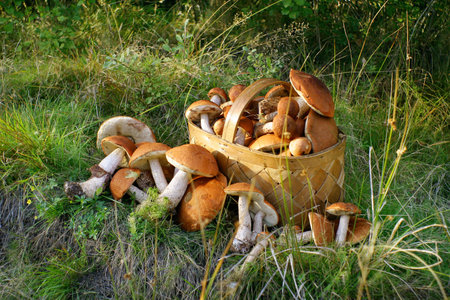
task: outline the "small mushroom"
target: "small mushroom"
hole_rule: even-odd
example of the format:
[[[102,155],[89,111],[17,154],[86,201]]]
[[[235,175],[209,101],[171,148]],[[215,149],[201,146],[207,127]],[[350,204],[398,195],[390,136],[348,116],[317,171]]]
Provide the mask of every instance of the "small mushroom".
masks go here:
[[[303,137],[299,137],[294,139],[289,143],[289,149],[293,156],[297,156],[306,155],[310,153],[311,151],[311,144],[309,140],[307,138]]]
[[[255,125],[254,130],[254,134],[255,138],[258,138],[263,135],[273,133],[273,122],[267,122],[263,123],[259,122]]]
[[[278,224],[280,218],[276,210],[273,205],[263,199],[259,197],[250,202],[249,209],[250,213],[253,218],[252,241],[255,241],[257,235],[263,231],[263,223],[269,226],[274,226]]]
[[[228,97],[226,93],[222,88],[216,87],[214,88],[212,88],[207,94],[211,102],[212,102],[218,105],[219,106],[223,103],[227,102],[228,101]]]
[[[115,173],[111,180],[110,185],[110,190],[112,195],[115,200],[121,200],[125,193],[128,193],[134,196],[136,200],[140,203],[144,202],[147,198],[147,194],[143,191],[137,187],[133,185],[133,184],[141,174],[141,172],[139,169],[129,168],[122,168]]]
[[[278,103],[277,108],[278,115],[286,115],[286,114],[290,116],[294,119],[298,117],[297,116],[299,112],[299,106],[297,102],[298,101],[296,101],[290,97],[282,97]]]
[[[237,85],[232,86],[229,91],[228,94],[229,99],[233,102],[234,102],[241,93],[246,87],[246,86],[241,84],[237,84]]]
[[[122,136],[108,136],[102,140],[101,145],[103,151],[106,156],[99,164],[94,166],[90,169],[92,176],[87,181],[81,182],[74,182],[68,181],[64,183],[64,188],[65,192],[69,198],[73,198],[75,196],[82,196],[84,195],[90,198],[94,197],[98,189],[103,190],[106,184],[117,167],[120,165],[126,166],[129,158],[136,148],[133,142],[129,138]]]
[[[225,122],[225,118],[220,118],[214,122],[213,129],[214,133],[218,136],[222,136]]]
[[[251,143],[250,142],[249,148],[253,150],[263,151],[268,152],[273,152],[281,148],[283,149],[289,146],[289,140],[283,139],[280,138],[273,134],[267,134],[258,138]]]
[[[273,122],[273,131],[276,136],[284,139],[289,140],[293,138],[298,135],[297,130],[297,126],[295,121],[291,116],[284,114],[278,114],[274,117]]]
[[[206,100],[200,100],[191,104],[187,109],[185,115],[187,119],[193,122],[197,122],[200,121],[201,129],[209,133],[214,134],[214,132],[211,127],[210,123],[210,119],[214,119],[222,113],[222,109],[216,104],[210,101]]]
[[[236,234],[231,246],[230,250],[234,252],[247,253],[252,245],[251,218],[249,212],[249,206],[252,200],[264,201],[264,197],[263,193],[253,186],[247,183],[237,183],[230,185],[224,189],[225,193],[232,196],[239,196],[238,202],[239,224],[237,229]]]
[[[347,243],[354,244],[359,243],[365,239],[370,234],[370,230],[372,225],[369,221],[363,218],[359,218],[351,217],[349,221],[349,223],[346,240]]]
[[[354,204],[341,202],[336,202],[326,207],[326,212],[332,215],[340,216],[338,228],[336,234],[336,245],[341,246],[345,243],[347,234],[349,221],[351,216],[361,213],[360,209]]]
[[[211,178],[203,177],[198,178],[192,181],[177,208],[177,218],[182,229],[186,231],[197,231],[204,228],[207,225],[215,218],[222,208],[226,197],[224,190],[227,184],[227,179],[223,174],[219,173],[216,177]]]
[[[160,193],[165,189],[168,184],[161,165],[160,160],[167,162],[165,153],[172,148],[164,144],[160,143],[147,143],[141,143],[139,147],[135,151],[131,157],[129,163],[129,168],[137,168],[141,170],[146,170],[150,169],[157,188]]]
[[[157,202],[161,203],[165,202],[166,197],[169,200],[168,205],[168,209],[171,210],[175,208],[179,203],[187,188],[191,175],[196,175],[208,177],[213,177],[217,175],[219,171],[217,163],[213,155],[205,148],[201,146],[193,144],[185,144],[171,149],[166,152],[166,157],[169,163],[179,170],[164,190],[157,199]]]

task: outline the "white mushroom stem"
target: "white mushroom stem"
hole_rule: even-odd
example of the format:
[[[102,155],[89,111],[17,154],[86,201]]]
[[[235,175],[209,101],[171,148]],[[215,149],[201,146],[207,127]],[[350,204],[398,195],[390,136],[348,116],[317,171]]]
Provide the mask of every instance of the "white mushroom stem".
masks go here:
[[[200,119],[201,126],[202,130],[203,130],[209,133],[214,134],[215,134],[213,130],[210,125],[209,120],[209,115],[205,113],[206,114],[201,114]]]
[[[350,216],[348,215],[343,215],[339,217],[341,218],[340,219],[338,227],[336,234],[336,238],[335,241],[337,246],[341,246],[344,245],[346,238]]]
[[[253,243],[255,241],[258,234],[262,232],[263,226],[263,220],[266,214],[262,211],[258,211],[254,216],[252,234],[252,239]]]
[[[147,200],[148,194],[137,187],[133,185],[131,185],[127,192],[128,193],[133,196],[135,197],[136,201],[140,202],[138,203],[142,203]]]
[[[231,248],[233,252],[247,253],[251,244],[251,218],[248,210],[249,202],[247,196],[240,196],[238,200],[239,225],[234,239]]]
[[[218,105],[219,106],[221,105],[222,101],[220,97],[221,96],[215,95],[213,95],[210,100],[212,102]]]
[[[156,157],[153,159],[149,160],[150,169],[157,188],[160,193],[164,191],[168,184],[164,174],[163,170],[159,161]]]
[[[247,256],[245,260],[241,267],[241,270],[244,270],[248,264],[254,261],[268,245],[269,243],[269,239],[272,237],[269,235],[267,235],[263,238],[255,245]]]
[[[296,236],[297,242],[302,243],[306,243],[311,241],[312,239],[312,231],[307,231],[305,232],[297,233]]]
[[[101,189],[103,191],[108,180],[110,176],[118,166],[122,160],[125,154],[125,150],[118,148],[113,151],[101,161],[98,165],[106,174],[103,174],[97,177],[94,173],[87,181],[81,182],[65,182],[64,187],[65,191],[70,199],[76,195],[80,196],[84,195],[89,198],[93,198],[98,190]]]
[[[160,203],[166,201],[163,199],[168,198],[169,200],[168,205],[168,209],[174,209],[178,205],[182,198],[187,188],[189,181],[191,177],[190,173],[185,172],[181,170],[179,170],[172,179],[164,190],[156,200]]]

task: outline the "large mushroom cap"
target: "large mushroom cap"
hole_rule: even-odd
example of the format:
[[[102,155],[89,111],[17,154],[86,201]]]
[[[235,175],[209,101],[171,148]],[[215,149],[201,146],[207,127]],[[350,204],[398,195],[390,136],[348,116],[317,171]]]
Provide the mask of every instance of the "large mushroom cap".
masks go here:
[[[110,190],[112,195],[115,200],[120,200],[128,190],[135,180],[140,176],[141,172],[139,169],[129,168],[122,168],[115,173],[111,180],[110,185]]]
[[[312,145],[312,149],[314,153],[321,151],[334,145],[338,142],[338,129],[335,122],[333,118],[329,118],[321,116],[314,111],[315,110],[310,110],[305,123],[305,136],[310,140]]]
[[[274,206],[267,201],[263,200],[263,201],[259,200],[262,199],[258,197],[258,198],[253,199],[249,206],[249,211],[254,214],[255,214],[259,211],[263,211],[265,215],[263,219],[264,223],[268,225],[269,226],[274,226],[278,224],[280,218]]]
[[[330,221],[320,214],[311,211],[308,215],[309,219],[314,242],[316,246],[324,246],[334,241],[334,222]]]
[[[194,180],[189,186],[178,207],[177,218],[183,230],[190,231],[196,231],[202,229],[214,219],[220,211],[222,207],[226,197],[224,190],[223,180],[223,176],[220,172],[221,177],[217,176],[213,178],[201,177]]]
[[[321,115],[328,117],[334,117],[334,103],[331,94],[325,84],[320,80],[316,77],[310,74],[303,72],[297,70],[291,69],[290,74],[290,81],[292,85],[298,94],[301,95],[311,108]]]
[[[190,173],[194,175],[199,175],[207,177],[213,177],[217,175],[219,171],[217,163],[213,155],[205,148],[201,146],[193,144],[185,144],[171,149],[166,152],[166,157],[169,163],[175,167],[185,172]]]
[[[137,168],[141,170],[149,170],[150,166],[147,160],[154,159],[158,159],[167,162],[165,153],[172,148],[162,143],[151,143],[147,142],[145,143],[141,143],[139,147],[134,152],[130,159],[129,166],[133,168]]]
[[[200,116],[203,114],[208,114],[209,119],[214,119],[219,116],[222,112],[222,109],[216,104],[210,101],[206,100],[198,100],[190,105],[187,109],[185,115],[187,119],[193,121],[191,122],[196,122],[200,120]]]
[[[147,125],[140,121],[131,117],[125,116],[117,116],[109,119],[105,121],[101,124],[99,129],[97,133],[97,148],[101,148],[101,142],[105,137],[117,135],[129,137],[135,144],[143,142],[155,142],[156,140],[153,132]]]
[[[232,196],[249,196],[254,201],[264,201],[264,194],[258,189],[253,185],[246,183],[242,182],[238,182],[230,185],[224,189],[225,193]]]
[[[340,202],[336,202],[326,207],[326,212],[333,215],[338,216],[347,215],[351,215],[360,214],[361,210],[355,205],[351,203]]]
[[[268,134],[261,136],[255,140],[251,143],[250,142],[249,148],[253,150],[264,151],[273,151],[282,148],[287,147],[289,144],[289,140],[285,139],[282,139],[273,134]]]

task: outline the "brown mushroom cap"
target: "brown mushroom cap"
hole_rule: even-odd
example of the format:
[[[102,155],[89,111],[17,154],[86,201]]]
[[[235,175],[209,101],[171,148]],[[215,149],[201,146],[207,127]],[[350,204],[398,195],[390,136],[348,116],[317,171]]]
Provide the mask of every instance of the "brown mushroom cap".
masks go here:
[[[108,155],[116,149],[119,148],[124,149],[126,154],[123,158],[119,165],[119,166],[123,167],[127,166],[129,158],[130,158],[136,149],[136,147],[132,140],[124,136],[109,136],[104,138],[101,142],[101,148],[105,155]]]
[[[131,139],[134,143],[149,142],[155,142],[156,140],[153,131],[144,123],[138,120],[131,117],[125,116],[116,116],[106,120],[101,124],[97,133],[97,148],[101,148],[101,142],[105,137],[112,136],[125,136]]]
[[[293,156],[308,155],[311,151],[311,144],[309,140],[307,138],[303,137],[299,137],[292,140],[289,145],[290,152],[291,152]]]
[[[229,98],[233,103],[236,99],[240,94],[246,87],[246,86],[241,84],[237,84],[230,88],[229,92],[228,93]]]
[[[135,151],[131,157],[129,162],[129,166],[133,168],[137,168],[141,170],[149,170],[150,168],[148,161],[152,159],[157,159],[161,161],[163,166],[168,164],[165,155],[166,152],[172,148],[162,143],[151,143],[145,142],[147,143],[141,143],[139,147]]]
[[[224,190],[223,179],[221,179],[226,177],[219,172],[219,175],[213,178],[201,177],[194,180],[189,186],[178,207],[177,218],[183,230],[190,231],[196,231],[202,229],[214,219],[220,211],[222,207],[226,197]]]
[[[289,97],[282,97],[278,103],[277,108],[278,115],[283,115],[287,114],[293,118],[295,119],[297,116],[299,112],[299,106],[297,102],[293,98]]]
[[[110,190],[112,195],[115,200],[120,200],[140,175],[141,171],[139,169],[131,168],[122,168],[115,173],[110,182]]]
[[[283,114],[277,114],[274,118],[272,128],[273,126],[273,131],[276,136],[280,138],[284,138],[288,140],[292,139],[293,138],[298,135],[297,129],[297,125],[295,121],[291,116]]]
[[[203,114],[208,114],[208,115],[211,120],[216,118],[217,117],[222,113],[222,109],[216,104],[208,100],[198,100],[190,105],[187,109],[185,115],[187,119],[193,122],[196,122],[200,120],[200,116]]]
[[[336,202],[326,207],[326,212],[333,215],[338,216],[347,215],[351,215],[360,214],[361,210],[355,205],[351,203],[340,202]]]
[[[254,127],[253,121],[246,117],[241,117],[239,121],[238,127],[240,127],[248,133],[248,135],[252,136],[253,135],[253,131]]]
[[[290,81],[297,93],[303,97],[310,107],[318,113],[324,116],[329,117],[334,117],[334,103],[330,92],[325,84],[315,76],[297,70],[291,69],[290,74]]]
[[[310,140],[312,145],[312,149],[314,153],[321,151],[334,145],[338,142],[338,129],[335,122],[333,118],[329,118],[321,116],[314,111],[315,110],[310,110],[305,123],[305,136]]]
[[[222,103],[226,102],[228,101],[228,97],[226,93],[222,88],[216,87],[214,88],[212,88],[207,94],[209,99],[210,99],[215,95],[219,96],[221,99]]]
[[[289,91],[282,85],[278,85],[273,87],[265,94],[264,98],[283,97],[289,96]]]
[[[216,135],[221,136],[223,132],[225,122],[225,118],[220,118],[214,122],[213,129]]]
[[[250,149],[261,151],[272,151],[285,147],[287,147],[290,141],[286,139],[282,139],[273,134],[267,134],[262,136],[261,136],[252,142],[249,146]]]
[[[367,220],[363,218],[359,218],[351,217],[349,221],[348,229],[346,238],[346,242],[353,244],[354,244],[358,243],[362,241],[369,235],[371,226],[373,224]]]
[[[254,198],[251,202],[249,206],[249,211],[255,215],[258,211],[262,211],[266,214],[265,215],[263,219],[264,223],[268,225],[269,226],[274,226],[278,224],[280,218],[275,208],[272,204],[265,200],[261,200],[261,198]]]
[[[334,222],[330,221],[320,214],[311,211],[308,215],[309,219],[314,242],[316,246],[324,246],[333,242],[335,233],[334,226]]]
[[[247,196],[251,197],[252,200],[263,201],[264,201],[264,194],[258,189],[253,185],[247,183],[239,182],[230,185],[224,189],[225,193],[229,195],[236,196]]]
[[[193,144],[187,144],[178,146],[171,149],[166,152],[166,157],[169,163],[180,170],[195,175],[199,175],[207,177],[213,177],[217,175],[219,171],[217,163],[213,155],[205,148],[201,146]]]

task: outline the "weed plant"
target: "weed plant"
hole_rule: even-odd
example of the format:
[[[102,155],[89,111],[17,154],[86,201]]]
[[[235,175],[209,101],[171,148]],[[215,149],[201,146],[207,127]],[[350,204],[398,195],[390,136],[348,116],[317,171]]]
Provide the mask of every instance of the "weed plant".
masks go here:
[[[44,6],[38,19],[14,15],[16,37],[8,33],[4,39],[0,66],[0,298],[128,298],[179,299],[212,298],[259,299],[336,298],[437,299],[447,297],[450,268],[448,262],[449,171],[448,90],[433,82],[433,74],[415,67],[416,50],[407,42],[413,28],[407,19],[390,31],[380,35],[376,10],[365,26],[359,51],[350,36],[347,43],[313,44],[310,38],[314,25],[299,22],[264,32],[252,31],[248,25],[255,24],[259,16],[275,7],[277,3],[254,10],[235,13],[236,5],[230,1],[205,10],[189,2],[162,9],[158,5],[141,7],[128,2],[93,4],[89,1],[79,1],[78,16],[69,29],[74,48],[57,35],[68,21],[63,10],[52,15]],[[358,205],[372,224],[371,234],[364,243],[341,248],[300,245],[290,235],[285,246],[272,244],[238,279],[238,283],[231,291],[227,284],[245,257],[227,252],[236,216],[234,199],[228,199],[219,217],[200,232],[182,232],[172,215],[155,222],[144,219],[133,213],[137,205],[132,197],[116,203],[107,190],[93,199],[79,198],[68,200],[61,187],[66,180],[81,181],[89,177],[87,168],[102,159],[101,151],[95,148],[96,131],[100,123],[111,116],[128,115],[142,120],[153,129],[159,141],[175,147],[189,140],[183,110],[192,102],[205,97],[211,87],[220,86],[226,89],[237,83],[249,84],[259,78],[272,77],[286,80],[290,67],[319,75],[331,90],[336,104],[336,123],[347,136],[345,159],[345,200]],[[368,41],[381,47],[364,48]],[[324,59],[320,57],[323,52],[334,54]]]

